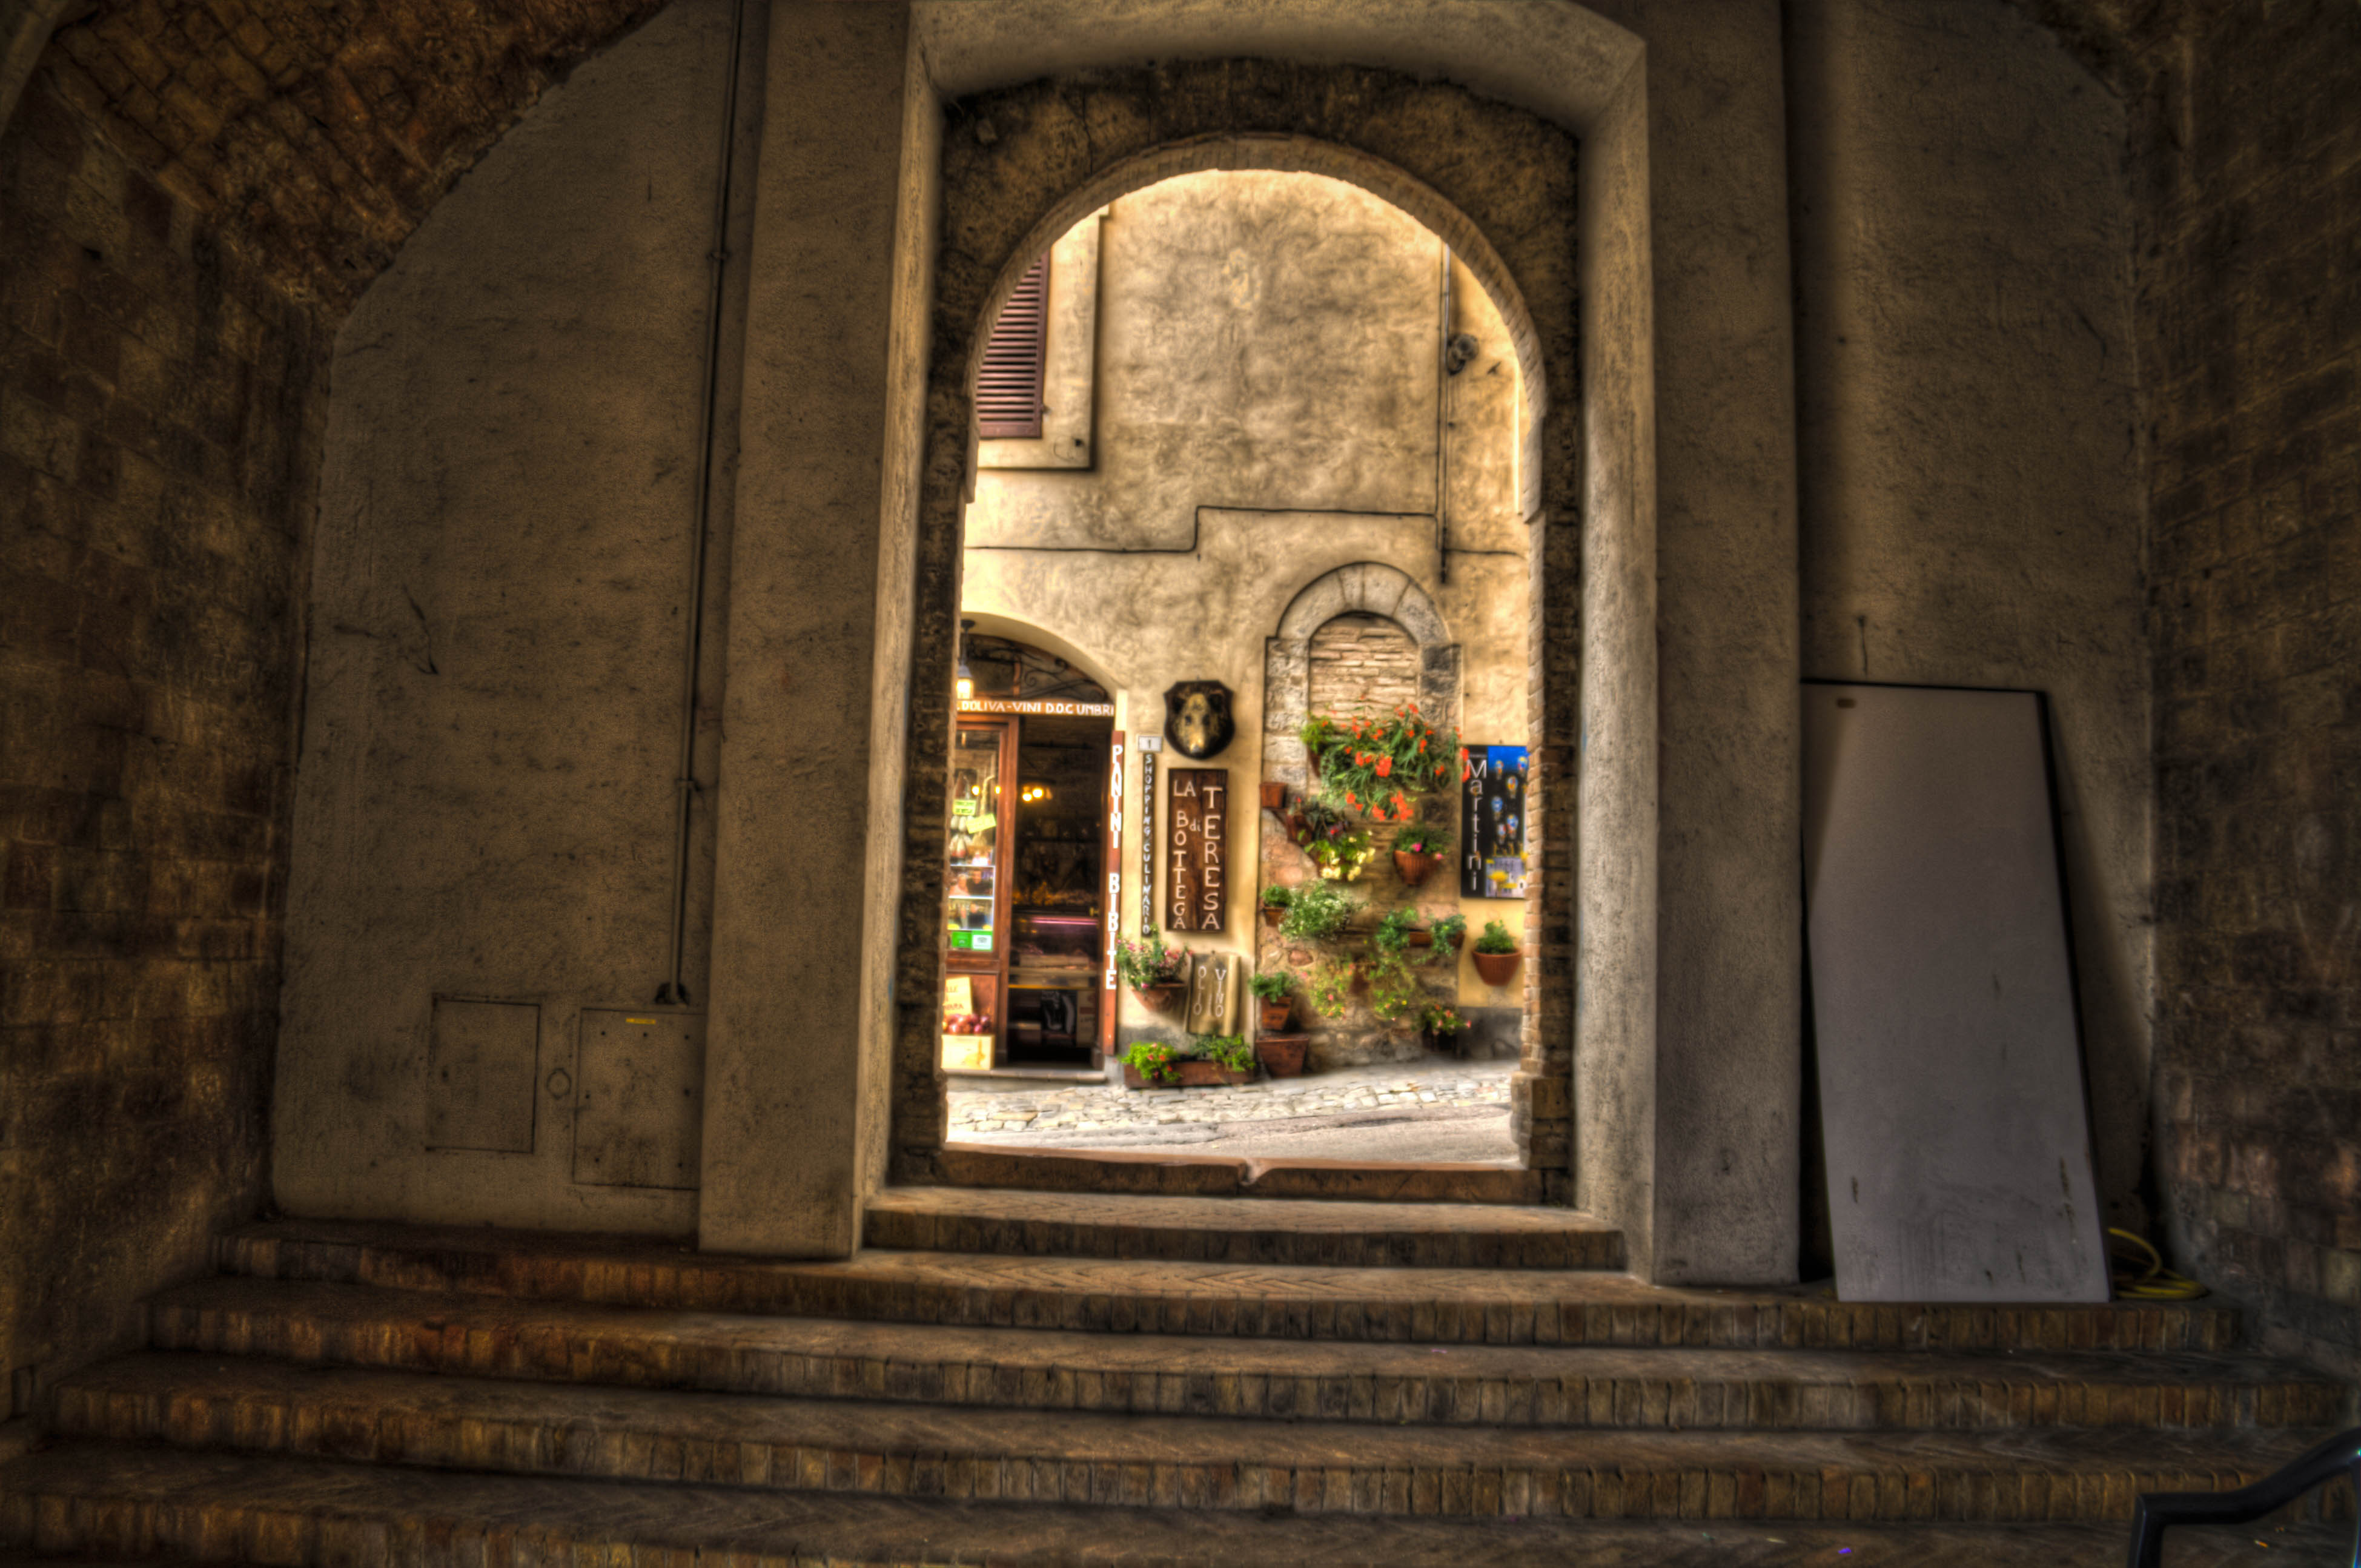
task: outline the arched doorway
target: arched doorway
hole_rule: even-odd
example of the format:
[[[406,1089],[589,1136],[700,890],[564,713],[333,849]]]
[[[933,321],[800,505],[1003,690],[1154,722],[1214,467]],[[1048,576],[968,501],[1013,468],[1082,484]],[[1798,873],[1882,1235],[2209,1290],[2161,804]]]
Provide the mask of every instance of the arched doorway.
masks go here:
[[[1290,170],[1346,181],[1392,203],[1447,240],[1510,324],[1523,388],[1518,444],[1532,589],[1527,612],[1536,866],[1551,868],[1531,886],[1527,1051],[1516,1080],[1516,1135],[1544,1199],[1571,1201],[1573,1000],[1571,938],[1574,732],[1578,707],[1576,536],[1570,514],[1579,478],[1579,443],[1569,390],[1575,384],[1573,141],[1559,128],[1446,87],[1416,90],[1473,143],[1518,141],[1506,190],[1470,181],[1404,125],[1355,112],[1368,97],[1271,99],[1285,124],[1260,123],[1234,98],[1193,97],[1194,123],[1151,118],[1137,140],[1093,147],[1078,159],[1057,122],[1067,98],[1042,84],[979,97],[945,155],[945,229],[933,329],[928,467],[918,514],[921,581],[957,581],[963,502],[972,495],[974,367],[983,333],[1039,254],[1071,224],[1114,198],[1180,174],[1215,170]],[[934,1020],[904,1007],[897,1026],[894,1146],[897,1178],[926,1179],[943,1126],[939,1083],[928,1076]],[[948,782],[940,763],[949,726],[915,703],[906,811],[916,847],[920,823],[939,818]],[[914,638],[919,693],[949,670],[957,605],[922,602]],[[905,932],[929,928],[942,895],[915,856],[906,877]],[[1137,81],[1093,81],[1085,91],[1156,99],[1168,83],[1140,72]],[[1254,61],[1202,67],[1231,77],[1262,69]],[[1516,266],[1490,243],[1493,231],[1511,236]],[[1521,276],[1541,282],[1537,305],[1519,285]],[[1555,146],[1555,156],[1532,157],[1534,139]],[[905,947],[905,975],[926,960]],[[1497,220],[1480,223],[1460,201]],[[1339,72],[1389,82],[1380,72]]]

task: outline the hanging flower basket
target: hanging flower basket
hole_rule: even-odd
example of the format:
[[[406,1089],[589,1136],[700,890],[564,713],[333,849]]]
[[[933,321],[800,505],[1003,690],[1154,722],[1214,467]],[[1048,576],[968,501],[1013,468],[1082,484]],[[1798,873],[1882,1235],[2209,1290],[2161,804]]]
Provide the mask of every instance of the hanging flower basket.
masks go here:
[[[1392,852],[1392,860],[1398,874],[1405,885],[1414,888],[1420,886],[1443,862],[1444,857],[1438,854],[1423,854],[1397,850]]]
[[[1472,955],[1476,968],[1487,985],[1497,987],[1506,986],[1515,979],[1523,956],[1520,953],[1489,953],[1478,951]]]
[[[1169,1014],[1178,1008],[1187,992],[1187,986],[1180,981],[1147,986],[1134,986],[1131,993],[1150,1011],[1161,1014]]]
[[[1367,820],[1378,823],[1410,823],[1415,817],[1418,797],[1453,784],[1460,762],[1456,732],[1435,729],[1422,717],[1415,704],[1404,704],[1385,719],[1357,717],[1348,721],[1323,715],[1312,716],[1298,732],[1320,781],[1322,795]]]

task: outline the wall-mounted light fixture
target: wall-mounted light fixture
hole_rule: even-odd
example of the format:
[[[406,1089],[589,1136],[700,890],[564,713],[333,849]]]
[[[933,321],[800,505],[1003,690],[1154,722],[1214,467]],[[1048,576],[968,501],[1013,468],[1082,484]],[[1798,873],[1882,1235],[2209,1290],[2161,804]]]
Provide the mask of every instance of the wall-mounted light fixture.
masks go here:
[[[964,701],[972,699],[974,692],[973,674],[966,657],[965,645],[967,634],[976,624],[972,620],[963,619],[961,622],[961,632],[956,673],[956,689],[958,700]]]

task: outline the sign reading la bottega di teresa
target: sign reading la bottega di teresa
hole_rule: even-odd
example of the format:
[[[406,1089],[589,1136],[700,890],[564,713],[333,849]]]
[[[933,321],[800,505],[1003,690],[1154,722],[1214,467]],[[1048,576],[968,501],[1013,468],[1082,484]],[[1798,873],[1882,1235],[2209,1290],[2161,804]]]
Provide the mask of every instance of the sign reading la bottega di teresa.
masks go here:
[[[1226,919],[1227,769],[1170,769],[1170,803],[1167,861],[1166,928],[1177,931],[1221,931]]]

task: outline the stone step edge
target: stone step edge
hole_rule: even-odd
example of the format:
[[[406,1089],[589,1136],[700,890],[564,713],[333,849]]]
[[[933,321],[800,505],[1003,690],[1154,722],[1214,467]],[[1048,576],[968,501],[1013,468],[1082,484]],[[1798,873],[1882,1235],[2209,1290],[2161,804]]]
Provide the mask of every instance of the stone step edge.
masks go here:
[[[1252,1420],[1318,1419],[1653,1429],[2001,1430],[2040,1426],[2150,1426],[2169,1429],[2333,1424],[2343,1411],[2344,1386],[2298,1367],[2271,1364],[2144,1368],[2140,1352],[2060,1353],[2043,1366],[1984,1354],[1461,1346],[1437,1359],[1433,1347],[1170,1340],[1026,1330],[940,1330],[929,1325],[851,1325],[790,1317],[679,1322],[679,1314],[555,1302],[524,1322],[514,1307],[356,1286],[285,1286],[286,1299],[257,1303],[243,1281],[202,1281],[165,1291],[149,1302],[150,1343],[160,1350],[447,1375],[785,1397],[888,1399],[996,1409],[1213,1415]],[[749,1343],[730,1330],[759,1322],[774,1343]],[[931,1353],[923,1337],[945,1332],[967,1338]],[[843,1343],[867,1333],[884,1344]]]
[[[1566,1288],[1512,1297],[1283,1295],[1284,1266],[1120,1264],[1148,1285],[1186,1286],[1190,1267],[1260,1272],[1274,1277],[1224,1289],[1145,1288],[1119,1293],[1096,1280],[983,1281],[958,1277],[966,1255],[884,1254],[877,1264],[797,1264],[646,1248],[516,1246],[478,1234],[366,1237],[311,1234],[269,1222],[219,1237],[215,1255],[221,1272],[247,1277],[357,1283],[399,1288],[743,1313],[1120,1332],[1378,1342],[1893,1349],[2231,1350],[2239,1337],[2239,1314],[2228,1306],[2137,1303],[2052,1307],[1930,1306],[1846,1303],[1798,1294],[1662,1293],[1610,1275],[1499,1273],[1504,1281],[1557,1278]],[[939,1259],[945,1277],[911,1272]],[[1303,1269],[1300,1277],[1354,1271]]]
[[[1152,1423],[1104,1416],[948,1412],[913,1423],[903,1409],[849,1401],[747,1400],[710,1395],[630,1394],[585,1412],[586,1401],[506,1383],[456,1388],[434,1377],[331,1374],[252,1388],[231,1374],[185,1371],[154,1356],[127,1358],[60,1387],[55,1425],[68,1438],[481,1473],[1025,1502],[1106,1503],[1151,1508],[1569,1518],[1626,1518],[1636,1492],[1655,1510],[1686,1492],[1713,1499],[1714,1517],[2011,1522],[2126,1519],[2138,1492],[2234,1488],[2268,1474],[2323,1433],[2293,1431],[2234,1444],[2106,1442],[2065,1432],[2029,1446],[2021,1433],[1988,1442],[1972,1433],[1880,1453],[1874,1439],[1835,1434],[1618,1433],[1493,1431],[1469,1456],[1454,1429],[1346,1427],[1315,1421],[1257,1430],[1215,1418],[1167,1418]],[[2154,1446],[2169,1454],[2150,1464],[2128,1456]]]
[[[1075,1209],[1062,1195],[1007,1191],[1005,1202],[940,1207],[928,1203],[919,1193],[969,1193],[972,1189],[890,1189],[866,1208],[863,1234],[866,1245],[886,1249],[1124,1259],[1289,1263],[1339,1266],[1622,1269],[1628,1258],[1620,1231],[1565,1210],[1564,1224],[1534,1225],[1532,1209],[1423,1204],[1386,1205],[1341,1201],[1243,1204],[1225,1199],[1100,1196]],[[1312,1208],[1340,1211],[1336,1215],[1307,1215]]]
[[[130,1478],[107,1474],[121,1454],[105,1445],[67,1444],[0,1473],[0,1548],[61,1556],[267,1562],[282,1568],[338,1568],[398,1562],[422,1568],[524,1568],[533,1563],[597,1561],[682,1568],[722,1560],[762,1568],[939,1568],[947,1562],[1061,1564],[1120,1559],[1134,1568],[1231,1568],[1273,1561],[1302,1565],[1388,1563],[1409,1568],[1463,1568],[1468,1563],[1561,1568],[1578,1552],[1661,1568],[1777,1568],[1836,1561],[1839,1548],[1867,1549],[1855,1560],[1935,1568],[1991,1568],[1998,1550],[2013,1563],[2114,1562],[2125,1536],[2116,1525],[1771,1524],[1687,1518],[1676,1534],[1660,1521],[1518,1521],[1224,1513],[1201,1516],[1182,1533],[1122,1508],[1038,1506],[1019,1510],[939,1500],[693,1491],[705,1519],[692,1524],[680,1488],[664,1488],[660,1513],[643,1501],[657,1489],[623,1484],[490,1477],[439,1478],[429,1508],[415,1480],[362,1465],[150,1453]],[[2221,1555],[2197,1542],[2185,1568],[2243,1568],[2278,1556]],[[2308,1527],[2324,1541],[2331,1527]]]
[[[1332,1200],[1385,1202],[1532,1205],[1542,1202],[1550,1184],[1543,1171],[1477,1162],[1378,1163],[1313,1159],[1280,1160],[1195,1155],[1160,1150],[1013,1150],[994,1146],[950,1141],[935,1155],[927,1184],[1042,1192]]]

